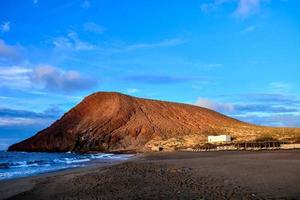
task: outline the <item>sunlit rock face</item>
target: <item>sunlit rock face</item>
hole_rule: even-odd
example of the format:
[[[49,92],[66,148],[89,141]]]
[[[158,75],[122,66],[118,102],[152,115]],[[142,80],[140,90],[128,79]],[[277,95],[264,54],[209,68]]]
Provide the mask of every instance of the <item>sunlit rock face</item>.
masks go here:
[[[34,136],[10,147],[9,151],[69,151],[86,152],[93,151],[108,152],[125,151],[142,152],[155,150],[161,147],[167,150],[173,150],[179,148],[186,148],[195,145],[207,142],[207,135],[224,134],[230,135],[237,141],[252,140],[262,135],[271,133],[278,139],[288,137],[289,132],[299,132],[299,129],[289,129],[283,133],[288,135],[282,135],[278,129],[258,126],[253,125],[242,122],[205,108],[190,105],[138,98],[117,93],[109,92],[98,92],[87,97],[80,103],[65,114],[58,120],[49,127],[39,132]]]

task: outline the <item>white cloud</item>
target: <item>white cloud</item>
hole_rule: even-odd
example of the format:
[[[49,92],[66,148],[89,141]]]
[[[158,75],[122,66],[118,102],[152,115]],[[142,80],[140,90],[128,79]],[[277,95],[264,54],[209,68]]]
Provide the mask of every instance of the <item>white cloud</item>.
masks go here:
[[[219,103],[208,99],[202,98],[198,98],[197,102],[194,104],[201,107],[203,107],[214,110],[220,112],[233,112],[234,110],[234,106],[232,104],[226,103]]]
[[[181,45],[185,43],[185,41],[179,38],[170,38],[164,39],[160,41],[155,42],[133,43],[128,43],[121,41],[116,42],[114,41],[106,42],[100,45],[95,45],[81,40],[76,32],[72,31],[65,36],[57,37],[52,40],[52,43],[57,50],[76,51],[82,51],[80,50],[90,51],[92,50],[96,52],[106,54],[108,55],[113,54],[117,54],[126,52],[131,51],[142,50],[147,49],[164,48]]]
[[[254,26],[249,26],[247,27],[240,32],[242,33],[247,33],[255,31],[256,27]]]
[[[41,65],[34,68],[16,66],[10,67],[0,67],[0,86],[9,88],[14,89],[40,89],[49,91],[60,92],[71,92],[75,91],[88,89],[92,87],[97,85],[98,81],[94,79],[82,76],[79,72],[75,71],[65,71],[50,65]]]
[[[238,7],[235,12],[235,16],[240,17],[246,17],[254,12],[256,12],[259,8],[260,4],[262,0],[239,0]]]
[[[85,9],[89,9],[90,7],[90,1],[86,0],[81,4],[81,7]]]
[[[4,96],[0,96],[0,99],[4,99],[5,100],[10,99],[14,99],[14,97]]]
[[[51,96],[59,98],[65,98],[67,99],[79,101],[83,99],[85,97],[83,96],[74,96],[62,94],[51,94]],[[48,92],[38,91],[32,90],[27,93],[37,95],[44,96],[49,96],[49,93]]]
[[[281,82],[272,82],[269,84],[269,88],[270,88],[272,92],[285,93],[291,89],[293,85],[289,83]]]
[[[52,66],[48,65],[42,65],[35,68],[31,76],[32,81],[39,84],[44,88],[51,91],[62,91],[69,92],[79,90],[89,89],[97,84],[97,80],[91,79],[92,78],[83,77],[79,72],[75,71],[64,71]]]
[[[0,39],[0,61],[2,60],[7,61],[11,61],[15,62],[20,61],[22,56],[20,55],[20,51],[21,47],[18,46],[14,46],[6,44],[5,41],[4,41]]]
[[[7,22],[3,22],[1,25],[1,31],[4,32],[9,32],[10,30],[10,23],[8,20]]]
[[[282,124],[281,125],[281,126],[298,127],[300,127],[300,115],[276,115],[278,116],[273,116],[269,117],[270,122],[271,121],[274,121]]]
[[[0,76],[12,76],[22,74],[26,74],[32,71],[31,69],[17,66],[13,66],[8,68],[4,67],[0,67]]]
[[[155,43],[141,43],[129,45],[126,48],[126,50],[136,50],[141,49],[154,48],[161,47],[176,46],[180,44],[184,43],[184,41],[180,39],[176,38],[172,38],[170,39],[166,39],[162,41]]]
[[[242,18],[248,17],[250,15],[258,11],[262,2],[267,0],[214,0],[213,2],[209,3],[205,3],[200,6],[202,12],[207,13],[218,10],[220,7],[226,4],[235,4],[237,5],[235,11],[234,9],[233,14],[235,17]]]
[[[73,45],[71,41],[67,38],[63,37],[57,37],[59,38],[55,38],[53,41],[53,45],[57,48],[62,49],[68,49],[72,47]]]
[[[265,125],[281,127],[300,127],[300,115],[298,114],[281,114],[277,115],[269,115],[265,116],[249,115],[248,115],[237,117],[241,120],[251,123],[261,125]]]
[[[94,45],[90,44],[79,39],[79,38],[76,32],[72,31],[68,33],[66,37],[60,37],[56,38],[53,40],[53,44],[56,48],[60,49],[77,50],[92,50],[95,48]]]
[[[208,13],[213,11],[217,9],[224,4],[234,2],[234,0],[215,0],[210,3],[203,3],[200,7],[201,11],[205,13]]]
[[[130,88],[125,91],[129,94],[132,94],[140,92],[140,89],[132,88]]]
[[[93,22],[88,22],[84,24],[84,28],[85,30],[93,33],[100,34],[104,33],[106,30],[106,28],[100,25]]]
[[[20,125],[24,126],[29,125],[44,124],[46,122],[39,118],[27,118],[11,117],[0,117],[0,126],[15,126]]]
[[[199,98],[195,104],[196,105],[217,111],[229,115],[234,118],[244,121],[260,125],[279,126],[287,126],[294,127],[300,125],[300,117],[299,119],[300,111],[299,107],[300,103],[300,99],[296,96],[288,96],[280,94],[254,94],[252,95],[243,95],[236,99],[237,96],[230,95],[231,101],[235,103],[221,103],[211,100],[203,98]]]
[[[11,67],[0,67],[0,86],[5,87],[16,89],[17,88],[27,88],[31,86],[31,81],[29,76],[32,72],[32,69],[31,69],[24,67],[17,66],[13,66]]]

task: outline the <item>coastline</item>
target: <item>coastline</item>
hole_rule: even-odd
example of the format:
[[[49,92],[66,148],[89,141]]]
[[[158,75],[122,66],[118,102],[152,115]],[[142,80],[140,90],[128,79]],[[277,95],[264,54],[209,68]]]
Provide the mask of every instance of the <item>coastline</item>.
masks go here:
[[[41,181],[55,178],[56,177],[62,177],[70,175],[73,176],[74,175],[80,174],[110,166],[117,165],[124,162],[127,162],[128,160],[121,160],[117,161],[113,160],[115,161],[108,161],[104,163],[96,163],[93,165],[76,167],[74,168],[69,168],[61,169],[54,171],[46,172],[38,174],[35,174],[31,176],[21,177],[10,179],[0,180],[0,200],[11,198],[16,195],[20,194],[24,192],[27,192],[31,190],[41,182]],[[141,154],[134,154],[129,160],[132,160],[137,159],[143,155]]]
[[[257,152],[245,151],[194,152],[169,152],[138,154],[131,159],[126,161],[122,161],[109,165],[99,165],[48,173],[31,177],[0,181],[0,199],[41,199],[155,199],[242,199],[266,199],[270,198],[293,199],[300,199],[300,150],[278,150],[274,151],[261,151]]]

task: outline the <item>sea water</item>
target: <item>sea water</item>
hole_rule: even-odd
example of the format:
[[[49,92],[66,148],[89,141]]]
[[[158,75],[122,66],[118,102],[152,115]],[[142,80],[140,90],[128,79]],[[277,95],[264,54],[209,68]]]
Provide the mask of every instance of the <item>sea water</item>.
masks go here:
[[[36,153],[22,152],[12,152],[0,151],[0,180],[10,179],[14,178],[30,176],[47,172],[57,171],[65,169],[72,168],[88,166],[99,164],[110,163],[129,159],[133,155],[127,154],[105,154],[103,153],[91,154],[65,153],[42,153],[34,152]]]

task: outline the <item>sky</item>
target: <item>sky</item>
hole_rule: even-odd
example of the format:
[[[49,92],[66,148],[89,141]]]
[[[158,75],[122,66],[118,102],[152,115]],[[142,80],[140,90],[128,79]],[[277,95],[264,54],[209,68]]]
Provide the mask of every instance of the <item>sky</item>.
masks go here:
[[[261,125],[295,127],[300,127],[300,14],[299,10],[300,0],[190,0],[186,1],[136,0],[75,0],[71,1],[57,0],[0,0],[0,149],[6,149],[9,145],[31,136],[40,130],[45,128],[88,95],[98,91],[113,91],[140,97],[186,103],[209,108],[244,121]]]

